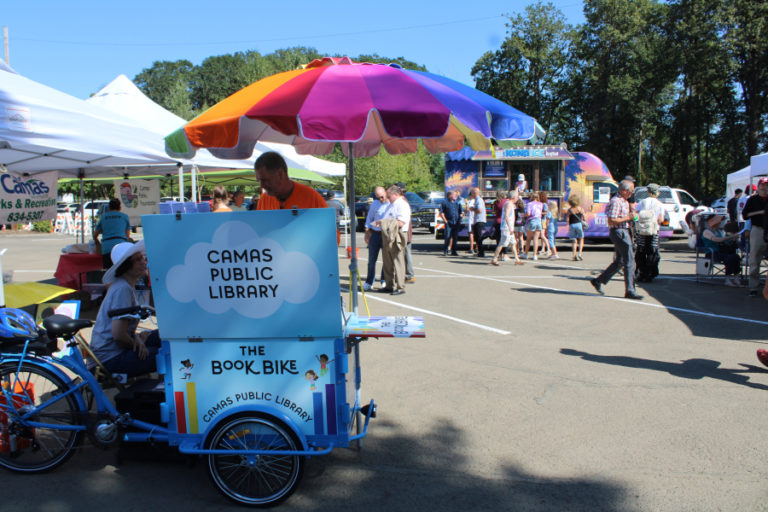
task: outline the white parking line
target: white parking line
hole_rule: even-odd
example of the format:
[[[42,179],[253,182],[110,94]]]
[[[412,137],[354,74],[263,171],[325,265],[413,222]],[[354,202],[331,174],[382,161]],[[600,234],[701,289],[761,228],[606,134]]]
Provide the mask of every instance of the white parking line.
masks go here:
[[[768,325],[768,321],[763,321],[747,318],[716,314],[708,312],[658,304],[615,297],[601,296],[589,291],[580,292],[525,283],[485,276],[464,274],[432,269],[420,268],[423,270],[449,274],[455,277],[462,277],[474,279],[479,279],[498,282],[506,284],[512,284],[524,287],[534,288],[558,292],[568,294],[594,297],[600,299],[618,301],[639,306],[658,308],[668,310],[713,318],[758,324],[759,325]],[[586,279],[584,283],[589,283]]]
[[[599,299],[618,301],[638,306],[649,307],[713,318],[764,325],[768,325],[768,321],[763,321],[740,317],[711,313],[704,311],[668,306],[641,301],[632,300],[616,297],[600,296],[588,290],[581,292],[562,289],[508,280],[503,278],[459,273],[422,267],[415,267],[416,270],[432,272],[445,275],[442,277],[461,277],[471,279],[478,279],[552,291],[568,294],[592,297]],[[434,313],[435,316],[439,316],[462,323],[475,324],[450,316]],[[585,267],[568,266],[557,264],[565,268],[576,268],[584,270],[593,270]],[[661,276],[667,279],[689,280],[689,278]],[[419,309],[403,305],[395,302],[390,303],[416,310]],[[478,326],[492,331],[494,327]],[[530,277],[524,276],[514,276],[518,279]],[[376,299],[386,302],[390,302],[377,297]],[[357,259],[367,261],[366,257]],[[501,332],[508,334],[505,330]],[[589,282],[585,279],[585,284]]]
[[[369,300],[373,300],[385,303],[406,309],[438,317],[484,330],[503,335],[507,335],[512,334],[508,331],[507,331],[469,321],[453,316],[451,316],[417,307],[411,306],[397,302],[381,298],[374,295],[366,294],[366,298]]]

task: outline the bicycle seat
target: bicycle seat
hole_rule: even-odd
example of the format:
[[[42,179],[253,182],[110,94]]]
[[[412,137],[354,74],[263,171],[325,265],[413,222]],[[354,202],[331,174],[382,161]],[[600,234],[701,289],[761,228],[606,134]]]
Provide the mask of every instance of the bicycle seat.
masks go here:
[[[93,321],[85,319],[73,319],[64,315],[53,315],[46,318],[43,322],[43,326],[51,338],[67,338],[72,336],[80,330],[93,325]]]

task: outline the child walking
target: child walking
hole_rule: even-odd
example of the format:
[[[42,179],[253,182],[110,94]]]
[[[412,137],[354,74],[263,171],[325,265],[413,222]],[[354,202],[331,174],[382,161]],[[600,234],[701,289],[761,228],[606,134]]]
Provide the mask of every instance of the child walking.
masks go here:
[[[547,216],[547,222],[546,237],[549,243],[551,254],[549,259],[559,259],[555,242],[558,226],[558,212],[559,214],[558,206],[556,201],[549,201]]]

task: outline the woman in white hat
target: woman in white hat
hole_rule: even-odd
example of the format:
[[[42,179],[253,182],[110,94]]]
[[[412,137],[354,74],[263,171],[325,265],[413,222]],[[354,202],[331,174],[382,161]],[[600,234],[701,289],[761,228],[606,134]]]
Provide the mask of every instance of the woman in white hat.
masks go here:
[[[515,188],[520,195],[524,194],[528,187],[524,174],[519,174],[518,179],[516,183]]]
[[[150,373],[156,370],[156,356],[160,346],[160,340],[157,330],[136,333],[138,319],[118,316],[110,318],[108,314],[112,310],[139,305],[135,289],[138,280],[147,274],[147,264],[144,241],[135,244],[128,242],[118,244],[111,250],[111,257],[114,264],[104,275],[103,282],[108,285],[108,291],[99,310],[91,338],[91,348],[105,367],[112,373],[122,373],[132,376]]]

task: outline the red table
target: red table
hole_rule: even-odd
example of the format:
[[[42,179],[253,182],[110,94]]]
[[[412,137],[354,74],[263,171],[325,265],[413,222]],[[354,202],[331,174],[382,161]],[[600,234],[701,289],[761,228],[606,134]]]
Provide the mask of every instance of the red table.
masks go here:
[[[103,269],[102,256],[99,254],[82,253],[78,254],[61,254],[56,271],[54,275],[57,278],[59,286],[67,287],[78,290],[82,290],[82,285],[85,281],[84,274],[90,271],[99,270]]]

